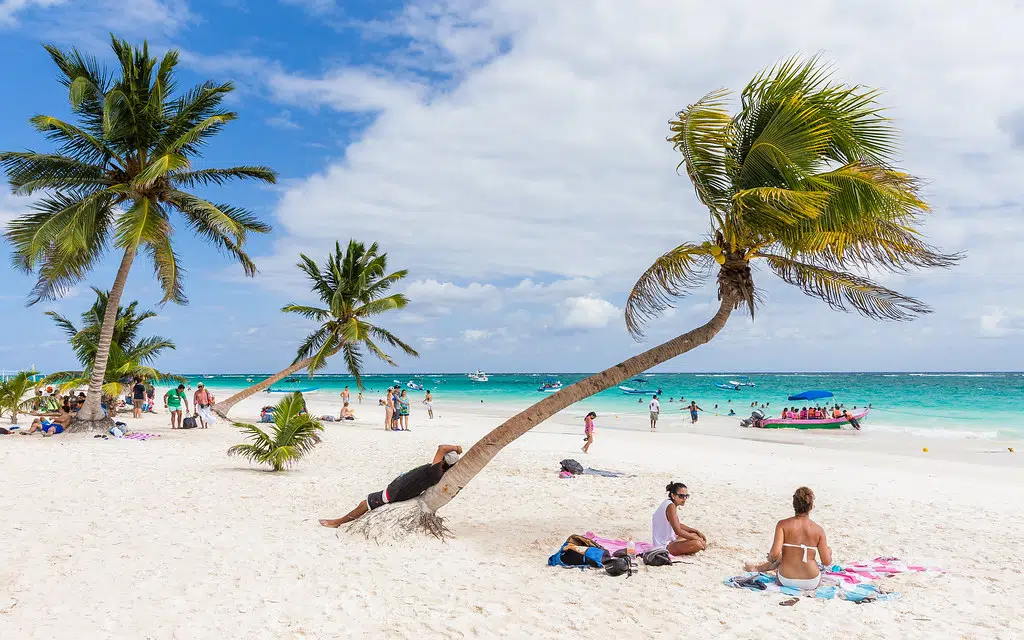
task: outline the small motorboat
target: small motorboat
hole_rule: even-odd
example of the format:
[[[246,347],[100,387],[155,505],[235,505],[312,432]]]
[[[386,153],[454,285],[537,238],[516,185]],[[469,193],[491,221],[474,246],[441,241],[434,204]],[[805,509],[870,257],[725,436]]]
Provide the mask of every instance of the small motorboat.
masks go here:
[[[475,382],[488,382],[489,378],[487,374],[479,369],[477,371],[469,374],[467,374],[469,379]]]
[[[407,388],[413,390],[424,390],[423,384],[419,384],[413,381],[409,381],[405,384]]]
[[[754,387],[755,383],[750,380],[748,376],[739,376],[734,379],[729,379],[729,384],[738,387]]]
[[[559,390],[563,387],[562,383],[558,380],[555,380],[547,380],[540,385],[537,390],[541,392],[549,393],[553,393]]]
[[[730,381],[729,383],[714,383],[714,385],[717,389],[729,391],[741,391],[741,386]]]
[[[648,382],[646,378],[634,378],[630,381],[638,386],[629,386],[621,385],[618,387],[621,392],[626,395],[645,395],[652,394],[661,395],[662,391],[660,388],[653,392],[651,390],[644,388]]]
[[[858,411],[851,411],[843,410],[843,415],[833,418],[830,412],[827,417],[802,419],[798,418],[769,418],[761,411],[754,411],[749,419],[741,421],[741,426],[747,427],[777,429],[782,428],[789,428],[807,430],[823,429],[830,430],[840,430],[844,425],[849,424],[855,429],[860,430],[860,423],[865,420],[869,412],[869,408],[864,408]],[[788,401],[811,401],[835,398],[831,392],[822,390],[812,390],[789,396]]]

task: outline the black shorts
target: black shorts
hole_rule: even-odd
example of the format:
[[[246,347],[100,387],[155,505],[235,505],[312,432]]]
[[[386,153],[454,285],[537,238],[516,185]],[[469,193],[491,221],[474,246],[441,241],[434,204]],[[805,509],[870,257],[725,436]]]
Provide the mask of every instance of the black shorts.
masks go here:
[[[366,500],[370,510],[374,510],[383,506],[389,502],[386,489],[381,491],[375,492],[368,495]]]

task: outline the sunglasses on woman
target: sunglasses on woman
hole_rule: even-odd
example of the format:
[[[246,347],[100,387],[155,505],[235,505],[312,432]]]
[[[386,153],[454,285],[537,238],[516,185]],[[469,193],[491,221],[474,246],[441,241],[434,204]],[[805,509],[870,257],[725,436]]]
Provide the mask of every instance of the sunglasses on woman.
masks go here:
[[[680,494],[676,493],[678,494],[674,494],[676,498],[683,499],[688,499],[690,496],[690,494]]]

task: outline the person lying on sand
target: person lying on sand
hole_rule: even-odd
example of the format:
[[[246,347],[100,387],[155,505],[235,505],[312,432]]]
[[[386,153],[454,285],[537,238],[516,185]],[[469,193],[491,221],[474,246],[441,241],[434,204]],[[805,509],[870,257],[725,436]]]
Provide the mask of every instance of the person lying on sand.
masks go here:
[[[707,540],[705,535],[698,530],[688,527],[679,520],[678,509],[684,506],[686,501],[689,497],[689,492],[685,484],[678,482],[673,482],[666,486],[668,497],[655,511],[652,518],[652,546],[666,548],[671,555],[677,556],[694,554],[707,548]]]
[[[325,527],[335,528],[359,518],[370,510],[379,508],[387,503],[395,503],[414,499],[439,482],[445,472],[457,463],[462,452],[462,447],[458,445],[439,445],[431,463],[422,465],[395,478],[384,490],[372,493],[354,509],[343,517],[335,519],[322,519],[318,522]]]
[[[793,496],[794,517],[779,521],[776,526],[773,544],[767,556],[768,562],[760,564],[747,562],[744,566],[745,571],[767,571],[776,570],[778,583],[783,586],[804,590],[814,590],[820,585],[820,573],[817,560],[827,566],[832,564],[832,553],[827,543],[826,535],[822,527],[808,518],[814,504],[814,492],[806,487],[799,487]]]

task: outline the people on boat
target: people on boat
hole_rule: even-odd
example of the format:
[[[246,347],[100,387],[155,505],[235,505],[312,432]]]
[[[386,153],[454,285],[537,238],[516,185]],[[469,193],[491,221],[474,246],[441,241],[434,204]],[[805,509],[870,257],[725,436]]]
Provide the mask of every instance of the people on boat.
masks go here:
[[[591,411],[586,416],[584,421],[585,427],[585,443],[582,448],[582,453],[588,453],[591,445],[593,441],[593,437],[595,425],[594,420],[598,417],[595,412]]]
[[[698,530],[690,527],[681,522],[679,518],[678,510],[683,507],[690,496],[688,488],[682,482],[671,482],[666,487],[668,496],[655,511],[652,517],[652,544],[655,548],[660,547],[667,549],[670,554],[675,556],[695,554],[707,548],[707,540],[705,535]]]
[[[776,524],[773,543],[765,563],[748,562],[743,566],[746,571],[765,572],[775,570],[779,585],[802,590],[814,590],[819,586],[821,577],[818,563],[828,566],[832,564],[832,550],[828,547],[826,533],[822,527],[810,519],[809,515],[813,509],[815,496],[812,490],[806,487],[799,487],[793,495],[794,516],[780,521]]]
[[[322,526],[334,528],[357,519],[371,510],[379,508],[386,504],[410,500],[418,497],[429,488],[440,482],[444,474],[457,463],[462,452],[462,447],[458,445],[440,445],[430,463],[422,465],[396,477],[384,490],[371,493],[350,512],[340,518],[318,520]]]
[[[800,412],[800,419],[805,420],[808,418],[808,411],[806,407],[803,407]]]

